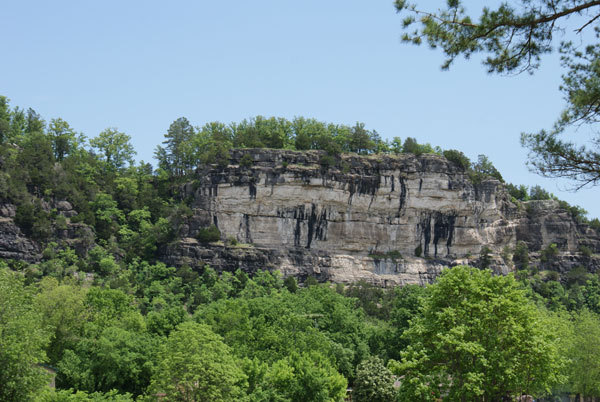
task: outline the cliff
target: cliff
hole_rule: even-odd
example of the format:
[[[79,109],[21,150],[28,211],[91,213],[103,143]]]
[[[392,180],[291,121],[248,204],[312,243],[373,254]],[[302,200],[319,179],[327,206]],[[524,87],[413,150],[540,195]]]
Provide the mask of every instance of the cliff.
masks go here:
[[[428,154],[417,157],[411,154],[362,156],[346,155],[334,158],[321,151],[296,152],[283,150],[246,149],[232,150],[228,166],[200,165],[193,180],[181,187],[179,196],[191,206],[191,216],[179,217],[175,240],[159,249],[158,257],[172,266],[186,265],[199,270],[207,263],[219,271],[242,269],[250,273],[266,269],[280,269],[284,275],[293,275],[304,281],[309,275],[321,280],[345,283],[363,280],[383,286],[395,284],[429,283],[446,267],[460,264],[487,265],[480,257],[485,246],[490,249],[487,264],[498,273],[507,273],[514,269],[510,252],[520,240],[529,246],[531,264],[541,270],[557,271],[563,279],[572,268],[582,266],[592,273],[600,268],[600,237],[597,231],[577,222],[555,201],[512,202],[502,183],[491,178],[474,184],[463,169],[442,157]],[[41,261],[43,245],[28,237],[15,223],[16,208],[13,204],[0,204],[0,258],[26,261],[32,263]],[[76,250],[79,255],[84,255],[95,245],[93,227],[70,221],[77,213],[68,201],[42,202],[44,211],[65,219],[53,221],[51,239]],[[201,243],[198,235],[212,225],[220,230],[220,241]],[[541,251],[554,242],[559,252],[550,259],[541,257]]]
[[[250,272],[262,269],[280,269],[283,274],[305,278],[310,275],[336,282],[352,282],[362,279],[382,285],[431,282],[443,267],[467,263],[476,264],[483,246],[491,248],[492,268],[505,274],[514,268],[505,252],[521,240],[526,242],[533,254],[552,243],[556,243],[561,254],[552,261],[554,270],[565,272],[578,265],[584,265],[593,272],[599,264],[594,256],[581,256],[578,249],[583,244],[594,252],[600,251],[598,232],[576,222],[553,201],[535,201],[513,204],[502,183],[490,179],[474,185],[462,169],[443,158],[435,155],[414,156],[409,154],[365,156],[346,155],[333,159],[320,151],[301,152],[280,150],[249,149],[232,151],[229,165],[225,167],[213,165],[199,166],[195,180],[182,187],[183,195],[190,200],[194,213],[180,228],[180,239],[163,250],[163,260],[169,264],[199,267],[207,263],[221,270],[243,269]],[[196,240],[199,231],[211,225],[218,226],[222,242],[204,244]]]

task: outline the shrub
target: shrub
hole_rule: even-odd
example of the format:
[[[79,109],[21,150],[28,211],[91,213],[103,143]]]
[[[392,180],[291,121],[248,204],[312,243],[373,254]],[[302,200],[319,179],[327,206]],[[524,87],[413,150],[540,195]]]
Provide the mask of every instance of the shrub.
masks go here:
[[[198,231],[197,238],[201,243],[207,243],[214,242],[220,240],[220,234],[221,236],[220,230],[214,225],[212,225],[207,228],[202,228]]]
[[[468,157],[464,155],[461,151],[450,149],[452,150],[447,150],[443,151],[443,156],[449,161],[460,167],[464,170],[468,170],[471,165],[471,162]]]
[[[529,252],[527,244],[523,241],[519,241],[516,245],[513,254],[513,261],[518,269],[525,269],[528,267],[529,259]]]
[[[251,167],[254,163],[254,160],[250,154],[246,153],[247,154],[244,154],[240,160],[240,166],[247,168]]]
[[[284,279],[284,285],[291,293],[295,293],[296,292],[298,288],[296,279],[292,276],[289,276]]]
[[[556,244],[554,243],[550,243],[546,248],[542,250],[540,260],[543,262],[547,262],[558,255],[558,249]]]
[[[414,253],[416,257],[421,257],[423,251],[422,248],[421,244],[420,244],[415,248]]]
[[[484,245],[481,249],[480,254],[480,264],[481,268],[488,268],[491,264],[492,260],[490,254],[492,251],[489,247],[485,246]]]
[[[584,245],[580,245],[578,249],[584,256],[588,257],[592,256],[593,252],[590,248]]]

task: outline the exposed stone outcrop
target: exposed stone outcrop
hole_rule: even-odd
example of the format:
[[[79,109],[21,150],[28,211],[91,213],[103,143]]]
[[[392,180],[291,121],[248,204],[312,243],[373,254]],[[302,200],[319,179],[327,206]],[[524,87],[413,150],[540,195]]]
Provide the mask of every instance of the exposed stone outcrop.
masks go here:
[[[286,275],[306,276],[314,275],[323,280],[349,282],[364,279],[376,283],[422,283],[431,281],[444,267],[473,261],[485,245],[492,250],[495,270],[506,273],[512,268],[498,257],[506,247],[513,247],[518,240],[526,241],[532,251],[556,242],[561,251],[582,260],[577,253],[579,244],[585,244],[595,251],[600,251],[597,233],[583,225],[579,225],[553,201],[513,204],[502,183],[490,179],[474,185],[462,169],[437,155],[387,155],[367,156],[345,155],[334,162],[321,151],[300,152],[281,150],[248,149],[232,151],[230,165],[223,168],[215,165],[198,167],[196,180],[183,187],[184,196],[193,198],[194,216],[183,226],[180,234],[183,239],[164,250],[164,260],[172,264],[197,266],[208,263],[219,269],[233,270],[240,267],[249,271],[276,267]],[[194,239],[200,229],[212,224],[220,229],[222,239],[251,245],[244,248],[201,244]],[[241,166],[242,156],[248,154],[252,160],[251,166]]]
[[[11,204],[0,204],[0,259],[8,259],[21,260],[29,262],[35,262],[39,260],[40,256],[40,249],[38,244],[26,237],[14,222],[14,218],[16,213],[16,208]]]
[[[39,243],[25,235],[15,222],[16,208],[13,204],[8,203],[0,204],[0,259],[5,259],[20,260],[32,263],[39,262],[42,257],[42,247]],[[65,201],[60,201],[51,206],[45,201],[42,206],[48,211],[55,207],[59,214],[67,218],[61,225],[53,227],[53,239],[57,241],[62,242],[67,246],[72,248],[80,255],[85,255],[95,243],[95,237],[91,228],[83,223],[71,223],[70,218],[76,216],[77,213],[69,202]]]

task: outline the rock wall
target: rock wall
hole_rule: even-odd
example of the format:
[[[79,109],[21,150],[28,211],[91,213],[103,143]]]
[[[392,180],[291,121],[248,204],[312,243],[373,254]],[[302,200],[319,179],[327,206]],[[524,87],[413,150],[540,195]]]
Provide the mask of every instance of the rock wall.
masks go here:
[[[319,151],[300,152],[281,150],[250,149],[233,151],[229,167],[200,166],[195,180],[181,189],[185,196],[191,198],[194,215],[181,229],[182,240],[164,249],[164,261],[177,265],[187,264],[197,268],[207,262],[219,269],[233,270],[239,267],[249,271],[278,268],[286,275],[305,277],[312,274],[323,280],[350,282],[363,279],[380,284],[429,283],[444,267],[473,261],[484,246],[490,247],[495,258],[494,269],[505,274],[512,268],[498,257],[506,247],[513,247],[517,241],[524,240],[533,251],[555,242],[562,252],[577,256],[578,245],[583,242],[596,251],[600,251],[600,243],[596,232],[575,223],[554,201],[513,204],[500,181],[488,180],[474,185],[461,168],[436,155],[361,156],[347,155],[334,159]],[[212,224],[219,227],[224,244],[201,244],[195,238],[200,230]]]
[[[31,263],[39,262],[42,258],[42,245],[25,235],[15,222],[16,208],[13,204],[4,203],[0,205],[0,259],[25,261]],[[90,227],[82,223],[71,223],[70,218],[77,215],[77,213],[68,201],[60,201],[51,206],[48,202],[42,205],[48,212],[53,208],[67,219],[63,227],[53,227],[53,239],[57,241],[62,242],[67,246],[72,248],[81,255],[85,255],[95,244],[95,235]]]

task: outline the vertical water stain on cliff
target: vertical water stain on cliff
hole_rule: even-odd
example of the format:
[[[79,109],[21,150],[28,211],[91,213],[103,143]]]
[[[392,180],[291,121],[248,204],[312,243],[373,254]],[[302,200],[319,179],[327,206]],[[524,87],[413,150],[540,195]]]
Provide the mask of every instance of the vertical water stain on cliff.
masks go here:
[[[437,212],[434,216],[434,237],[433,241],[434,247],[434,256],[438,257],[438,244],[440,240],[446,240],[446,250],[447,254],[450,254],[450,247],[452,243],[454,232],[455,225],[456,215],[452,214],[444,214]]]
[[[450,213],[446,214],[438,212],[433,212],[422,215],[418,224],[417,231],[420,232],[420,237],[423,241],[423,256],[429,256],[429,246],[432,241],[434,248],[434,256],[438,258],[438,246],[440,242],[445,240],[446,251],[446,255],[450,254],[450,250],[453,240],[455,228],[455,223],[457,215],[454,213]],[[433,240],[431,234],[433,228]]]
[[[429,244],[431,240],[431,214],[424,214],[421,218],[417,228],[418,232],[420,228],[423,239],[423,253],[426,257],[429,252]]]
[[[399,205],[398,211],[395,217],[399,217],[403,215],[406,204],[407,192],[406,184],[403,177],[399,176],[398,178],[400,186]]]
[[[250,199],[256,199],[256,193],[257,191],[255,182],[252,180],[248,182],[249,192]]]
[[[313,239],[322,240],[320,241],[326,240],[327,228],[327,212],[325,208],[321,211],[321,214],[317,215],[317,208],[315,204],[312,204],[310,214],[307,221],[308,230],[307,237],[307,243],[306,248],[310,249]]]
[[[245,239],[245,243],[252,243],[252,240],[250,226],[250,218],[248,214],[243,214],[242,219],[240,223],[240,232],[244,233]]]

